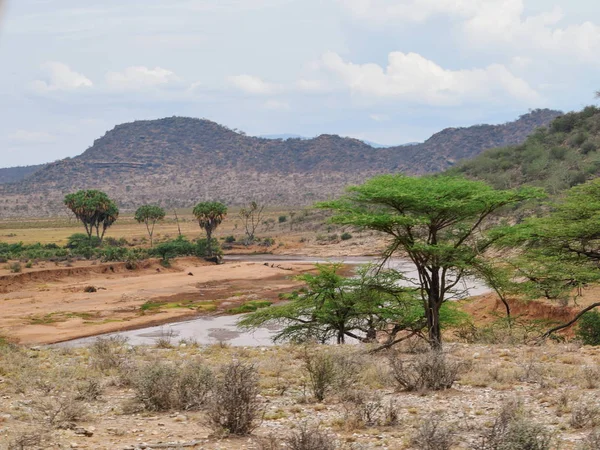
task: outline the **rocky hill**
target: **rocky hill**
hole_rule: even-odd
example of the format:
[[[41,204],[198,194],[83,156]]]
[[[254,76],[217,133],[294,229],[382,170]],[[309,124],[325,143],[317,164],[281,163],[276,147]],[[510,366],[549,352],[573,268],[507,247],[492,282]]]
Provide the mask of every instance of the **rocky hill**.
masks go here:
[[[472,157],[489,148],[522,143],[531,132],[553,120],[561,112],[548,110],[535,110],[513,122],[501,125],[481,125],[465,128],[450,128],[436,134],[422,144],[384,148],[374,148],[359,140],[331,135],[324,135],[311,139],[274,140],[247,136],[207,120],[177,117],[123,124],[106,133],[80,156],[51,163],[18,182],[0,186],[0,193],[5,200],[2,211],[5,216],[50,214],[60,208],[65,193],[84,188],[96,188],[104,190],[118,201],[122,208],[131,209],[143,202],[156,202],[168,206],[189,206],[200,200],[217,199],[233,205],[244,203],[253,199],[273,205],[303,205],[338,194],[348,185],[362,182],[365,178],[381,173],[398,172],[417,174],[436,172],[449,168],[461,159]]]
[[[463,162],[449,172],[462,174],[471,178],[483,180],[498,188],[508,188],[523,185],[531,185],[545,188],[551,194],[556,194],[592,178],[600,176],[600,108],[589,106],[581,111],[568,113],[554,120],[549,127],[538,130],[529,137],[524,143],[486,151],[474,158]]]
[[[24,179],[46,166],[42,164],[43,165],[26,166],[6,168],[0,168],[0,184],[11,183],[19,181]]]

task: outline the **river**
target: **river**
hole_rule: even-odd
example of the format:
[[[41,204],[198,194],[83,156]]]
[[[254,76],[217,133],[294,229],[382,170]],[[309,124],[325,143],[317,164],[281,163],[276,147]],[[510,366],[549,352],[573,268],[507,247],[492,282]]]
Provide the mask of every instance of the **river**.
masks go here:
[[[170,338],[173,344],[177,344],[182,340],[193,341],[205,345],[223,342],[233,346],[273,346],[272,337],[277,330],[266,328],[260,328],[251,332],[238,329],[237,323],[241,316],[222,315],[201,317],[191,320],[160,326],[151,327],[102,335],[105,337],[117,335],[126,338],[130,345],[154,345],[158,339]],[[274,263],[278,262],[299,263],[315,263],[340,262],[345,264],[358,265],[372,263],[379,260],[374,257],[351,257],[322,259],[302,256],[262,255],[229,255],[223,258],[227,261],[244,261]],[[398,258],[391,258],[384,266],[404,272],[408,278],[416,278],[416,271],[414,266],[409,260]],[[462,288],[465,292],[465,296],[474,296],[488,292],[489,288],[477,280],[467,279],[463,284]],[[93,342],[98,336],[64,342],[56,345],[63,346],[84,346]]]

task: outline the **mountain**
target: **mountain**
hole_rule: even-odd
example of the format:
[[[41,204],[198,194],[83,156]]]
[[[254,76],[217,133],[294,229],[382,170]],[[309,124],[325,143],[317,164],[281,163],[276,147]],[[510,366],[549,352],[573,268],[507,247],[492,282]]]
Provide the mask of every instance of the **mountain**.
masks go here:
[[[262,135],[258,137],[268,139],[273,139],[277,140],[278,139],[282,140],[295,139],[307,140],[312,139],[304,136],[293,134],[274,134],[270,135]],[[361,140],[366,144],[374,148],[382,148],[391,147],[393,146],[385,145],[366,140]],[[404,145],[414,145],[415,143],[402,144]]]
[[[42,163],[41,165],[27,166],[7,168],[0,168],[0,184],[11,183],[22,180],[44,167],[46,166]]]
[[[395,172],[422,174],[441,171],[453,165],[458,160],[472,157],[489,148],[522,143],[533,130],[546,125],[561,113],[549,110],[535,110],[515,121],[501,125],[481,125],[465,128],[450,128],[434,135],[422,144],[384,148],[374,148],[359,140],[331,135],[322,135],[312,139],[274,140],[247,136],[211,121],[180,117],[135,122],[119,125],[99,139],[81,155],[49,164],[17,183],[0,185],[0,194],[4,200],[2,212],[5,216],[43,215],[62,210],[62,200],[65,194],[78,189],[102,189],[117,200],[123,209],[132,209],[143,203],[156,202],[166,206],[189,206],[200,200],[218,200],[234,205],[253,200],[281,206],[295,206],[304,205],[339,194],[347,185],[359,183],[376,174]]]
[[[265,135],[257,136],[260,138],[278,140],[299,139],[305,140],[309,139],[311,139],[304,136],[299,135],[295,134],[273,134],[269,135]]]
[[[571,112],[552,121],[549,127],[536,130],[523,144],[488,150],[470,160],[464,161],[454,168],[450,172],[485,181],[498,188],[508,188],[523,185],[531,185],[545,188],[550,194],[555,194],[594,177],[600,176],[600,108],[589,106],[579,112]]]

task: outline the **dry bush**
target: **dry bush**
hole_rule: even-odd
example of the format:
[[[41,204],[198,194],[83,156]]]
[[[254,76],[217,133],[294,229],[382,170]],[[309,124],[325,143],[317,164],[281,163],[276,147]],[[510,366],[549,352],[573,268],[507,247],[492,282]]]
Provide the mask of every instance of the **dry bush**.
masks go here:
[[[454,432],[443,424],[441,418],[437,417],[434,417],[424,421],[413,436],[411,440],[412,445],[418,450],[450,450],[453,445],[455,440],[455,436]]]
[[[85,404],[79,401],[71,394],[61,396],[41,398],[32,403],[33,414],[36,419],[44,422],[50,426],[60,428],[67,424],[84,420],[88,412]]]
[[[119,369],[126,363],[127,359],[126,355],[127,351],[126,347],[127,339],[120,336],[112,336],[104,338],[97,338],[89,348],[92,367],[103,372],[113,369]]]
[[[335,450],[340,448],[339,443],[333,435],[323,430],[317,426],[311,426],[303,422],[300,426],[287,437],[283,438],[272,433],[265,437],[258,438],[256,442],[259,450]]]
[[[286,449],[295,450],[336,450],[338,447],[338,443],[335,437],[316,426],[310,426],[303,422],[289,437],[284,440]]]
[[[583,383],[583,387],[587,389],[594,389],[598,388],[600,380],[600,368],[593,366],[587,366],[587,365],[582,368],[581,375]]]
[[[155,343],[156,348],[163,349],[168,349],[173,348],[173,340],[175,336],[175,331],[170,328],[166,331],[161,329],[161,334],[157,339]]]
[[[196,410],[205,404],[214,385],[215,380],[212,371],[207,367],[201,363],[195,362],[184,365],[177,380],[176,395],[177,404],[178,409],[187,410]]]
[[[39,363],[38,359],[30,358],[26,351],[20,347],[13,345],[0,345],[0,377],[5,377],[8,385],[15,393],[25,393],[35,385],[40,373]]]
[[[304,364],[304,369],[308,375],[309,386],[315,399],[320,402],[323,401],[326,395],[332,388],[336,382],[337,374],[337,370],[336,363],[333,356],[326,352],[322,352],[312,353],[306,352],[303,358]]]
[[[82,382],[83,383],[78,384],[76,389],[77,391],[76,400],[90,401],[94,401],[99,399],[103,392],[103,388],[102,384],[99,380],[91,378]]]
[[[454,383],[457,379],[460,372],[466,366],[459,362],[449,361],[444,353],[437,351],[432,351],[417,356],[409,361],[403,361],[396,352],[390,352],[389,357],[389,361],[393,378],[398,388],[402,390],[412,391],[433,390],[443,390],[451,388]]]
[[[211,371],[201,363],[195,362],[188,363],[182,366],[176,366],[166,363],[157,362],[138,368],[134,373],[131,380],[135,393],[135,399],[148,411],[164,411],[173,409],[186,410],[196,410],[205,404],[209,393],[214,383],[214,377]]]
[[[577,448],[577,450],[596,450],[600,449],[600,430],[594,430],[581,442]]]
[[[479,441],[474,444],[471,448],[474,450],[550,450],[552,447],[552,436],[548,430],[542,426],[527,420],[524,416],[520,402],[515,401],[507,401],[503,405],[490,430],[482,435]]]
[[[215,383],[207,409],[210,426],[217,432],[225,432],[236,435],[246,435],[251,433],[258,425],[259,420],[265,412],[258,398],[260,392],[258,384],[258,375],[256,367],[252,364],[246,364],[235,360],[221,369],[220,377]]]
[[[380,394],[363,391],[355,391],[352,395],[347,397],[344,405],[345,411],[345,415],[344,420],[347,428],[352,429],[375,426],[384,421],[383,417],[384,411],[384,406]]]
[[[303,368],[308,377],[309,387],[313,396],[317,401],[322,402],[329,393],[335,390],[342,398],[352,394],[360,378],[361,371],[366,365],[361,355],[353,354],[345,354],[333,353],[328,350],[320,350],[312,353],[305,349],[302,359],[304,364]]]
[[[49,437],[47,430],[43,428],[34,428],[15,432],[7,444],[7,450],[24,450],[42,447],[44,443]]]
[[[595,405],[588,403],[579,403],[574,405],[572,411],[569,423],[572,428],[579,429],[590,427],[594,427],[600,424],[600,409]]]

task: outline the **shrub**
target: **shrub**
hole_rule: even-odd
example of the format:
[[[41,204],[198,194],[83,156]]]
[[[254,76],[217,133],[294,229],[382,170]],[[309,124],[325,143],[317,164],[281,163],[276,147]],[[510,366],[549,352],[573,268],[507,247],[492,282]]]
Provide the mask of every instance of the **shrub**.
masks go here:
[[[580,149],[581,153],[586,154],[597,151],[597,147],[595,143],[589,140],[582,145]]]
[[[253,300],[245,303],[237,307],[229,309],[227,312],[231,314],[240,314],[257,311],[259,309],[268,307],[272,305],[272,302],[265,300]]]
[[[592,311],[584,314],[579,320],[579,324],[576,333],[577,337],[586,345],[591,345],[595,346],[600,345],[600,313],[596,311]]]
[[[304,368],[308,375],[309,385],[313,395],[317,401],[322,402],[329,390],[333,387],[337,376],[335,362],[331,354],[323,352],[312,354],[306,352],[304,356]]]
[[[451,388],[457,378],[460,371],[463,367],[461,363],[449,361],[443,353],[439,351],[430,351],[427,353],[416,356],[412,361],[405,362],[399,357],[397,353],[390,353],[389,360],[393,377],[399,389],[410,391],[433,390],[443,390]]]
[[[176,399],[178,409],[185,410],[196,410],[206,403],[210,392],[214,385],[214,376],[211,370],[204,365],[198,362],[194,362],[184,365],[177,380]]]
[[[594,427],[600,424],[600,409],[596,406],[591,404],[585,403],[579,403],[573,407],[570,420],[570,426],[576,429],[580,429],[588,427]]]
[[[93,401],[97,400],[102,395],[103,391],[102,385],[99,380],[93,379],[89,379],[84,382],[79,384],[77,387],[77,394],[75,398],[76,400]]]
[[[600,430],[594,430],[587,436],[577,448],[577,450],[596,450],[600,448]]]
[[[118,369],[122,367],[126,360],[126,350],[125,346],[127,339],[120,336],[113,336],[105,338],[97,338],[89,348],[92,368],[102,371],[107,371],[113,369]]]
[[[175,381],[178,375],[176,368],[169,364],[159,362],[139,368],[132,381],[136,400],[141,403],[146,410],[151,411],[165,411],[170,409],[176,407],[175,396]]]
[[[291,450],[334,450],[338,448],[338,444],[335,438],[330,434],[315,426],[308,426],[305,422],[299,426],[297,430],[291,434],[288,438],[284,440],[285,444],[285,448],[289,448]]]
[[[280,223],[284,223],[287,222],[287,216],[285,215],[280,215],[278,218],[278,222]]]
[[[472,450],[550,450],[552,443],[552,435],[542,426],[534,423],[526,419],[522,413],[520,403],[513,401],[509,401],[504,404],[501,409],[490,430],[483,434],[478,442],[472,446]]]
[[[225,237],[225,239],[224,239],[226,243],[232,243],[236,242],[236,238],[232,235]]]
[[[132,377],[132,383],[135,393],[136,400],[148,411],[165,411],[173,409],[182,410],[196,410],[206,403],[209,394],[214,384],[214,375],[204,364],[197,362],[191,362],[178,367],[161,361],[137,368]]]
[[[14,262],[9,265],[8,268],[9,269],[11,273],[19,273],[22,271],[22,267],[20,263],[18,262]]]
[[[257,371],[254,365],[236,361],[222,367],[219,380],[215,384],[208,409],[208,416],[210,424],[216,431],[224,431],[236,435],[248,435],[256,428],[258,421],[262,414],[263,409],[258,399],[259,392]]]
[[[17,432],[8,443],[7,450],[24,450],[32,448],[38,448],[42,446],[43,442],[47,439],[48,435],[47,430],[39,428],[41,429],[34,429]]]
[[[345,232],[340,236],[341,240],[348,240],[352,239],[353,235],[347,232]]]
[[[440,418],[434,418],[424,421],[413,436],[412,439],[412,445],[418,450],[450,450],[454,443],[455,437],[454,433],[448,428],[443,425]]]
[[[56,397],[43,397],[36,400],[32,405],[34,413],[38,420],[46,422],[49,426],[61,427],[67,424],[83,420],[87,414],[87,410],[84,404],[71,395]]]
[[[195,253],[194,251],[195,256],[201,258],[205,258],[211,255],[214,257],[218,257],[222,255],[222,250],[218,242],[218,239],[211,239],[210,248],[207,239],[199,239],[196,244]]]
[[[76,233],[68,237],[66,247],[72,255],[77,256],[82,256],[88,259],[93,258],[95,251],[95,249],[99,247],[101,243],[99,238],[93,235],[91,239],[85,234],[81,233]]]

